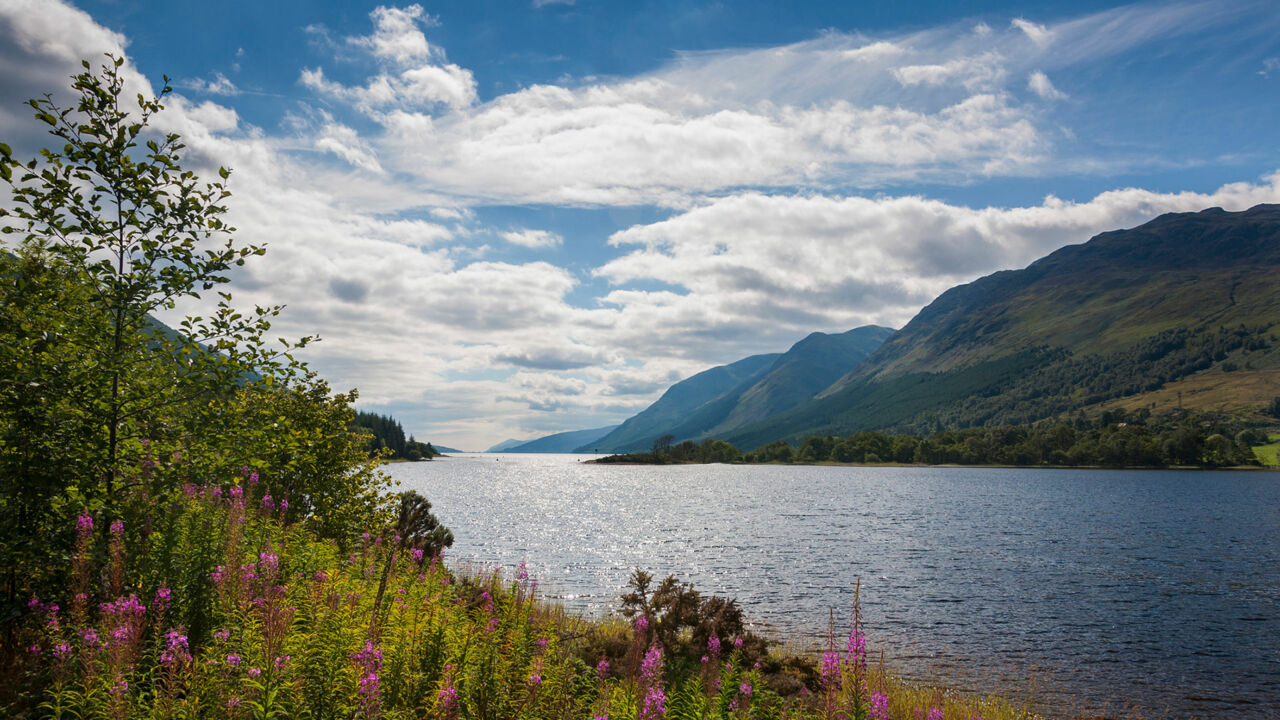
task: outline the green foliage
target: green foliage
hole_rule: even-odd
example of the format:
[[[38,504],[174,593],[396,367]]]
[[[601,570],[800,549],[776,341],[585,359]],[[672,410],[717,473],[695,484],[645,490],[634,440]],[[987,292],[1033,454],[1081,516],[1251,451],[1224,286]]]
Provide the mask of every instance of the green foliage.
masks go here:
[[[441,454],[429,443],[422,443],[410,436],[406,439],[404,431],[399,422],[389,415],[380,415],[359,410],[349,426],[353,431],[369,435],[367,449],[370,454],[386,453],[391,459],[422,460],[429,460]]]
[[[260,246],[236,244],[225,216],[229,170],[208,184],[181,166],[184,145],[176,134],[157,135],[151,125],[168,87],[156,98],[127,96],[119,59],[110,57],[100,69],[89,66],[73,78],[74,105],[60,108],[49,96],[29,102],[38,120],[48,125],[55,142],[31,161],[17,162],[7,146],[0,147],[0,177],[10,188],[1,213],[10,251],[0,252],[0,584],[1,666],[15,652],[12,636],[25,613],[25,598],[67,585],[64,558],[73,552],[72,517],[85,510],[103,532],[113,519],[132,517],[158,530],[156,537],[170,543],[182,533],[164,510],[187,483],[244,481],[256,471],[264,494],[290,501],[285,521],[304,519],[327,536],[349,537],[383,508],[385,480],[347,428],[353,396],[335,395],[289,353],[311,339],[269,347],[265,337],[278,306],[238,312],[220,291],[209,315],[188,317],[172,330],[153,317],[226,284],[229,271],[264,251]],[[193,549],[170,544],[173,558]]]

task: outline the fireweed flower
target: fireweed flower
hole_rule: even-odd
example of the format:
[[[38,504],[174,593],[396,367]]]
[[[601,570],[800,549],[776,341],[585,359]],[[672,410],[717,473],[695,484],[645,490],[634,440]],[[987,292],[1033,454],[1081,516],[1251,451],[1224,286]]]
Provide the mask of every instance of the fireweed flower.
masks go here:
[[[248,669],[247,674],[251,677],[256,678],[261,675],[261,669],[254,667]]]
[[[222,629],[215,632],[214,635],[215,640],[219,642],[226,642],[230,637],[230,631],[226,629]]]
[[[841,672],[840,668],[839,653],[833,650],[829,650],[824,653],[821,669],[821,680],[824,688],[833,689],[840,687]]]
[[[226,657],[226,663],[233,667],[237,667],[241,664],[242,660],[241,656],[237,654],[228,654]]]
[[[734,643],[734,649],[741,649],[743,645],[743,638],[739,636],[735,638]]]
[[[928,720],[944,720],[944,714],[943,710],[939,707],[934,707],[929,710],[928,716]]]
[[[414,548],[410,551],[415,563],[421,563],[423,559],[424,551],[420,548]]]
[[[529,576],[526,566],[525,562],[522,560],[519,564],[517,579],[521,581],[528,580]]]
[[[880,692],[876,692],[871,695],[869,706],[869,716],[870,720],[891,720],[889,712],[889,700],[886,694]]]
[[[165,648],[160,655],[161,663],[167,665],[184,664],[192,660],[188,650],[188,637],[177,630],[170,630],[165,637]]]
[[[640,688],[642,688],[642,705],[637,720],[657,720],[665,717],[665,692],[662,685],[663,663],[662,647],[655,644],[650,646],[643,660],[640,671]]]
[[[709,652],[712,656],[718,656],[721,651],[721,640],[714,634],[709,636],[707,645]]]
[[[634,625],[635,627],[635,632],[638,636],[642,636],[646,634],[649,628],[649,622],[646,616],[641,615],[636,618]]]
[[[753,689],[751,683],[743,681],[740,686],[739,691],[741,695],[748,698],[752,697]]]
[[[609,675],[610,665],[606,657],[602,657],[596,667],[596,671],[597,677],[600,682],[604,682]]]

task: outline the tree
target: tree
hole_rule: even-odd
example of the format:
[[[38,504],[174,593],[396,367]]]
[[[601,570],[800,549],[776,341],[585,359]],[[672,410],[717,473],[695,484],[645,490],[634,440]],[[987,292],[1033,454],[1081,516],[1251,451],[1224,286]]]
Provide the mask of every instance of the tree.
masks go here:
[[[176,332],[155,321],[154,314],[229,281],[225,273],[264,250],[258,245],[237,245],[223,219],[229,170],[219,168],[220,181],[204,183],[179,164],[184,146],[176,133],[157,136],[148,128],[170,89],[167,82],[159,97],[136,96],[136,109],[130,109],[121,72],[122,59],[111,57],[96,73],[87,61],[72,83],[79,100],[71,107],[59,107],[50,95],[28,102],[58,142],[25,164],[15,161],[8,146],[0,147],[0,175],[11,187],[10,203],[0,211],[9,221],[2,230],[22,236],[16,252],[27,262],[41,265],[83,289],[74,323],[63,327],[56,341],[79,353],[77,410],[101,431],[81,439],[103,487],[89,493],[110,503],[118,490],[123,455],[160,426],[157,411],[230,390],[248,377],[297,372],[288,355],[266,349],[261,337],[280,308],[259,308],[247,316],[233,309],[225,292],[210,317],[187,317]]]
[[[206,183],[181,166],[183,145],[177,134],[158,135],[151,126],[168,86],[156,97],[127,97],[119,59],[110,56],[100,69],[84,63],[72,86],[79,99],[62,108],[48,95],[29,104],[57,141],[26,163],[16,161],[10,147],[0,144],[0,180],[9,187],[8,199],[0,198],[0,231],[17,239],[0,252],[0,573],[9,607],[0,610],[0,625],[12,630],[30,593],[66,586],[54,574],[72,543],[70,517],[84,509],[116,519],[124,512],[163,512],[165,496],[185,482],[231,482],[242,464],[262,471],[264,489],[291,497],[293,520],[306,515],[322,529],[338,537],[382,509],[385,478],[376,472],[347,426],[352,395],[330,397],[328,387],[289,354],[312,338],[270,349],[263,339],[279,306],[238,313],[222,291],[210,315],[188,317],[172,330],[154,316],[228,282],[227,272],[264,251],[261,246],[236,244],[225,221],[228,170],[220,168],[216,182]]]

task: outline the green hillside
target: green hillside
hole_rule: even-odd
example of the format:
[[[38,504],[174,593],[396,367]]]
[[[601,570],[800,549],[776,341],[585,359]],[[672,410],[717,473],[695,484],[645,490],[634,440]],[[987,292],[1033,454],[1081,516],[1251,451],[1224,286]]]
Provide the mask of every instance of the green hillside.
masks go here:
[[[792,440],[815,434],[841,435],[863,429],[927,432],[942,428],[997,424],[1028,424],[1065,414],[1116,406],[1157,411],[1181,407],[1262,420],[1261,408],[1280,392],[1280,288],[1275,281],[1280,267],[1280,206],[1263,205],[1235,214],[1218,209],[1162,216],[1136,229],[1104,233],[1083,244],[1064,248],[1021,270],[1000,272],[945,292],[863,363],[813,399],[779,416],[720,436],[745,449],[779,438]]]
[[[656,403],[595,444],[603,452],[632,452],[650,449],[659,437],[670,433],[677,442],[724,434],[741,427],[772,418],[806,401],[868,357],[894,331],[890,328],[866,326],[838,334],[813,333],[794,345],[783,355],[756,356],[697,375],[684,382],[688,383],[709,374],[721,379],[733,374],[746,374],[743,379],[696,404],[692,403],[699,395],[684,389],[677,395],[687,402],[677,410],[669,410],[668,397],[685,383],[675,385]],[[768,358],[771,362],[748,374],[740,372],[742,368],[752,368],[759,358]],[[702,389],[710,389],[710,384],[702,380]],[[624,428],[631,434],[621,435]]]

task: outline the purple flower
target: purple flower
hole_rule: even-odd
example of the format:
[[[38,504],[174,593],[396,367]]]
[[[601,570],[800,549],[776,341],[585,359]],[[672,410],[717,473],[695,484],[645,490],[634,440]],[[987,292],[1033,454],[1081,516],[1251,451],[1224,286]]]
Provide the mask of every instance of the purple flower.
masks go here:
[[[934,707],[929,710],[928,716],[928,720],[944,720],[944,714],[943,710],[939,707]]]
[[[263,566],[268,567],[273,570],[278,569],[278,558],[276,554],[267,552],[264,552],[259,554],[260,561]]]
[[[821,678],[823,687],[829,689],[839,688],[841,676],[839,653],[833,650],[829,650],[824,653],[821,669]]]
[[[259,480],[259,474],[256,472],[252,472],[249,476],[249,484],[257,484]]]
[[[438,691],[437,698],[437,704],[440,709],[447,714],[455,708],[457,703],[457,689],[450,684],[447,684]]]
[[[636,618],[634,625],[636,635],[645,635],[649,628],[649,621],[645,615],[641,615]]]
[[[542,676],[536,672],[529,675],[527,681],[530,686],[535,687],[539,686],[542,682]]]
[[[642,705],[639,715],[639,720],[655,720],[665,717],[665,693],[662,685],[663,665],[662,647],[654,643],[647,651],[641,665],[640,674],[640,686],[643,690],[643,698]]]
[[[32,655],[39,656],[41,653],[41,647],[37,644],[33,644],[27,649]]]
[[[287,511],[289,507],[289,503],[286,497],[279,502],[279,508],[281,512]]]
[[[56,658],[61,658],[69,654],[72,649],[68,643],[64,642],[59,642],[54,648],[53,653]]]
[[[238,499],[242,498],[243,494],[243,489],[238,486],[232,486],[230,490],[230,496],[234,499]]]
[[[886,694],[880,692],[876,692],[871,695],[869,706],[869,718],[872,720],[890,720],[889,707],[889,700]]]
[[[99,636],[97,634],[93,629],[85,629],[81,634],[82,642],[88,647],[92,648],[98,646],[100,642]]]
[[[743,638],[739,636],[735,638],[734,643],[734,649],[741,649],[743,645]]]
[[[420,563],[422,562],[424,553],[423,549],[419,548],[414,548],[411,550],[411,554],[415,562]]]
[[[124,528],[122,520],[115,520],[110,525],[110,532],[114,537],[119,537],[123,534]]]
[[[712,656],[718,656],[721,651],[721,642],[717,635],[713,634],[708,637],[707,645],[709,652]]]
[[[752,685],[745,681],[741,683],[739,690],[741,695],[748,698],[752,696],[753,690]]]
[[[261,669],[255,667],[249,668],[247,672],[248,676],[255,678],[259,677],[261,674]]]
[[[227,700],[226,707],[231,708],[237,707],[240,703],[240,699],[236,696],[232,696]]]
[[[188,650],[188,637],[175,629],[165,634],[165,648],[160,655],[161,662],[166,665],[184,664],[192,660]]]
[[[226,629],[222,629],[215,632],[214,635],[215,640],[219,642],[225,642],[229,639],[230,635],[230,631]]]
[[[82,536],[87,536],[92,532],[93,526],[93,520],[91,516],[87,515],[80,515],[77,519],[77,531]]]
[[[237,667],[241,664],[242,660],[241,656],[237,654],[228,654],[226,657],[226,663],[233,667]]]
[[[270,510],[274,508],[274,504],[271,495],[267,494],[263,496],[261,503],[265,509]]]
[[[527,580],[529,577],[526,566],[525,562],[521,561],[519,564],[519,568],[517,576],[517,579],[521,581]]]
[[[602,682],[608,677],[610,669],[610,664],[606,657],[602,657],[596,667],[597,679]]]
[[[703,655],[700,660],[702,664],[706,664],[709,662],[709,658],[707,655]]]

